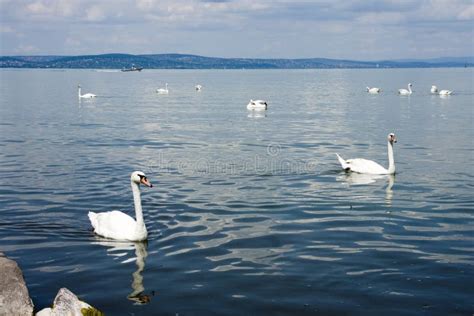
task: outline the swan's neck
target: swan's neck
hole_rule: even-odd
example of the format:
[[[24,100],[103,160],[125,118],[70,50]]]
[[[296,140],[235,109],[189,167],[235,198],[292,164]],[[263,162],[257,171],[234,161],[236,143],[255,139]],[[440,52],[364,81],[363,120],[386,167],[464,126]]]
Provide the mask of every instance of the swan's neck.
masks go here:
[[[135,183],[132,180],[131,184],[133,195],[135,209],[137,226],[138,228],[143,227],[144,227],[144,222],[142,209],[141,202],[141,196],[140,192],[139,185]]]
[[[394,174],[395,172],[395,166],[393,149],[393,145],[389,140],[387,147],[388,145],[388,157],[389,165],[388,170],[389,174]]]
[[[78,97],[81,98],[81,87],[78,87]]]
[[[411,87],[412,86],[408,85],[408,90],[411,95],[412,92]]]

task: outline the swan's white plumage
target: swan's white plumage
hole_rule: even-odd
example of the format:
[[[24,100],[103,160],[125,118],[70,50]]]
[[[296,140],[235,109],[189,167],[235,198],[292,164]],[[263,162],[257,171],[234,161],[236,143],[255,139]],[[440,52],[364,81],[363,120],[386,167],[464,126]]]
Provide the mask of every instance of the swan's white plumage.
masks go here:
[[[366,88],[367,92],[371,94],[377,94],[381,92],[381,89],[376,87],[371,87],[373,88],[367,87]]]
[[[166,83],[165,86],[165,88],[160,88],[155,91],[159,94],[168,94],[169,92],[168,87],[168,83]]]
[[[395,174],[395,165],[393,155],[393,144],[396,140],[395,135],[391,132],[388,136],[388,155],[389,165],[388,169],[373,161],[361,158],[352,159],[344,160],[340,155],[336,153],[339,162],[344,170],[354,172],[368,174],[380,175],[385,174]]]
[[[88,216],[95,233],[101,236],[117,240],[138,241],[146,240],[148,233],[143,218],[143,211],[142,213],[139,185],[141,183],[150,187],[153,187],[148,181],[144,173],[139,171],[134,171],[131,176],[131,183],[135,207],[136,220],[130,216],[120,211],[113,211],[97,213],[89,211]]]
[[[379,164],[371,160],[360,158],[351,159],[345,160],[338,155],[338,159],[342,166],[345,170],[359,173],[376,174],[388,174],[388,170]],[[343,160],[343,162],[340,161]]]
[[[195,86],[195,90],[197,91],[201,91],[202,87],[202,85],[198,84],[196,85]]]
[[[251,99],[247,105],[247,109],[250,110],[266,110],[268,106],[268,104],[266,101],[262,100],[253,100]]]
[[[399,89],[398,92],[400,95],[410,95],[412,94],[412,90],[411,89],[412,85],[410,82],[408,85],[408,89]]]
[[[81,98],[95,98],[96,96],[96,95],[91,93],[87,93],[83,95],[81,93],[81,87],[82,86],[78,85],[78,97]]]
[[[430,90],[431,93],[434,94],[438,92],[438,89],[436,85],[432,85],[431,89]]]
[[[452,93],[452,91],[450,90],[441,90],[440,92],[439,90],[439,95],[445,96],[447,95],[451,95]]]
[[[112,211],[99,213],[89,212],[88,216],[94,229],[94,232],[99,235],[104,237],[119,240],[144,240],[147,236],[146,231],[136,229],[136,221],[131,216],[119,211],[116,210]]]

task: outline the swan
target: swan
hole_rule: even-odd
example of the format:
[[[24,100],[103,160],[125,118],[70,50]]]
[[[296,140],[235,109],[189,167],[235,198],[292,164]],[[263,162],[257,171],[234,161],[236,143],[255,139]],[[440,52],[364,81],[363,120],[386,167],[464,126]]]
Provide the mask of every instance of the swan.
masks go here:
[[[195,90],[197,91],[201,91],[202,87],[202,85],[198,84],[195,86]]]
[[[336,153],[338,159],[342,167],[346,171],[350,171],[359,173],[370,174],[395,174],[395,167],[393,151],[393,143],[396,143],[397,141],[394,133],[390,133],[388,136],[388,155],[389,165],[388,169],[386,169],[377,163],[373,161],[365,159],[358,158],[354,159],[344,160],[340,155]]]
[[[168,94],[169,92],[168,87],[168,83],[166,83],[165,86],[165,88],[160,88],[155,91],[159,94]]]
[[[268,106],[267,102],[262,100],[253,100],[251,99],[249,103],[247,105],[247,109],[250,110],[266,110]]]
[[[377,94],[381,92],[381,89],[379,88],[374,87],[370,88],[371,87],[366,87],[367,92],[371,94]]]
[[[411,89],[412,85],[410,82],[408,85],[408,90],[406,89],[399,89],[398,92],[400,95],[410,95],[412,94],[412,90]]]
[[[81,95],[81,87],[82,86],[78,85],[78,97],[81,98],[95,98],[96,96],[96,95],[91,93],[87,93],[83,95]]]
[[[441,90],[440,92],[439,90],[439,95],[441,96],[445,96],[453,94],[452,93],[452,91],[450,90]]]
[[[140,171],[136,171],[131,174],[131,184],[135,208],[136,220],[124,213],[116,210],[112,211],[99,213],[89,212],[88,216],[96,234],[108,238],[117,240],[138,241],[142,241],[147,239],[147,230],[144,222],[142,209],[139,185],[143,184],[151,188],[152,184],[148,180],[145,174]]]
[[[433,94],[437,93],[438,91],[438,89],[436,85],[432,85],[430,92]]]

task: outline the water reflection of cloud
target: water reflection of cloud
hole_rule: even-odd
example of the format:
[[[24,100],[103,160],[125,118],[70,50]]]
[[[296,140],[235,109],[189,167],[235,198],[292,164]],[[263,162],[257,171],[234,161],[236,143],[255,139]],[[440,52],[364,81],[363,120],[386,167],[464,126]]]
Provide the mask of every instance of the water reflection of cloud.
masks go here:
[[[302,230],[287,230],[281,231],[276,228],[277,223],[271,219],[263,219],[261,215],[252,215],[248,214],[242,215],[222,216],[207,213],[209,214],[204,214],[192,221],[186,223],[182,222],[178,225],[170,226],[168,230],[171,234],[163,238],[161,242],[168,242],[185,236],[189,238],[199,238],[186,248],[182,248],[169,247],[160,249],[167,252],[165,256],[173,256],[197,250],[212,249],[225,249],[226,253],[212,256],[205,257],[216,265],[210,271],[249,270],[249,273],[261,272],[265,273],[270,270],[274,272],[281,269],[277,263],[283,254],[294,250],[292,245],[284,245],[273,247],[243,247],[233,246],[232,243],[245,244],[250,240],[266,243],[270,242],[275,235],[284,234],[301,234]],[[182,227],[200,227],[200,229],[193,231],[182,231]],[[175,228],[180,230],[177,233],[171,233]],[[259,219],[256,222],[251,220],[255,218]],[[208,238],[208,236],[213,236],[213,238]]]

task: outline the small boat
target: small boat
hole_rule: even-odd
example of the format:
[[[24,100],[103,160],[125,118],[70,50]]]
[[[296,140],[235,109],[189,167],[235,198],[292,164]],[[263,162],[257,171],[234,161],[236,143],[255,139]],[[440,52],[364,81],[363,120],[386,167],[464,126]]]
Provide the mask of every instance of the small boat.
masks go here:
[[[143,68],[144,67],[137,67],[134,65],[133,64],[131,68],[125,68],[120,71],[125,72],[129,72],[136,71],[140,72]]]

